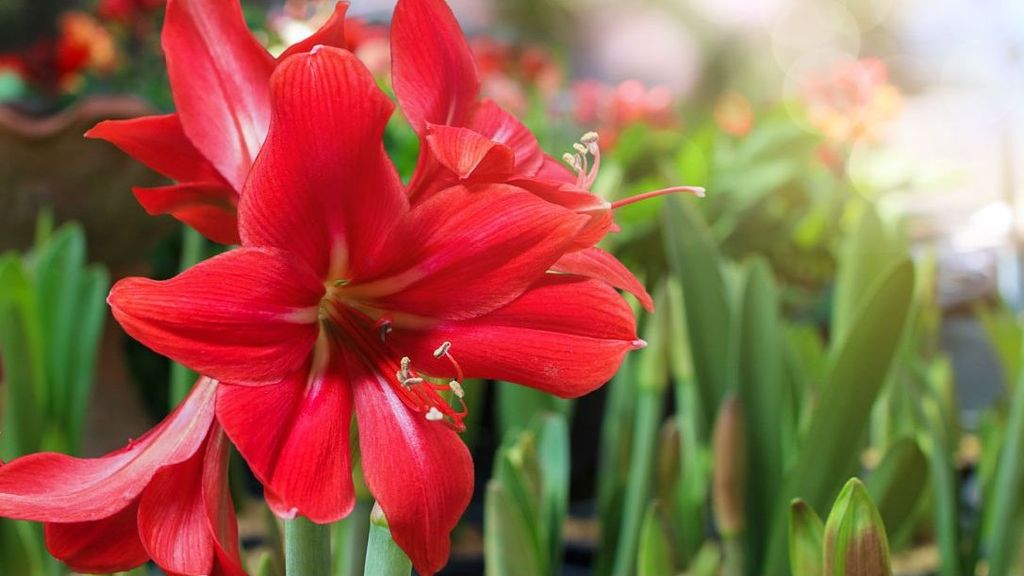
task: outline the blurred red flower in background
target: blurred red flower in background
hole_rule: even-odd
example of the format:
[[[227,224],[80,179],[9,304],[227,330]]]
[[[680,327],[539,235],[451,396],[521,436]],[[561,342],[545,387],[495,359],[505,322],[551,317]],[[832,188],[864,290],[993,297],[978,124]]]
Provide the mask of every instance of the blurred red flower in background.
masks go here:
[[[43,38],[24,50],[14,53],[0,53],[0,71],[7,70],[19,75],[26,83],[52,95],[70,91],[80,82],[82,72],[89,71],[104,74],[111,72],[117,64],[118,54],[112,37],[102,25],[87,13],[71,11],[63,13],[58,20],[58,30],[56,38]]]
[[[98,15],[102,18],[119,22],[125,24],[131,24],[148,16],[153,12],[163,7],[167,0],[100,0],[96,10]]]
[[[713,115],[716,123],[723,132],[738,138],[746,135],[753,129],[755,122],[754,110],[749,100],[741,94],[734,92],[727,92],[718,99],[714,108]]]
[[[572,89],[573,97],[572,115],[575,122],[581,125],[598,126],[601,137],[601,145],[610,149],[614,146],[623,129],[632,124],[643,124],[656,128],[672,128],[678,126],[679,119],[675,111],[675,98],[670,89],[664,86],[649,87],[637,80],[628,80],[614,86],[592,80],[586,80],[574,84]]]
[[[875,59],[863,59],[837,65],[822,73],[809,75],[803,83],[803,93],[810,122],[823,133],[831,145],[848,145],[861,138],[874,138],[884,123],[895,116],[901,105],[900,91],[889,82],[887,67],[883,61]]]

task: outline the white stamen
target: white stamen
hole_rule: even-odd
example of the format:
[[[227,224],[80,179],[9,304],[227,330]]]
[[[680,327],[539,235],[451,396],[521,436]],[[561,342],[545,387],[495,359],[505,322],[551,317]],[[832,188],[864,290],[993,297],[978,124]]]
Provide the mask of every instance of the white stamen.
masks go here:
[[[426,419],[433,422],[442,420],[445,416],[435,407],[431,407],[429,411],[425,415]]]
[[[587,145],[596,143],[599,139],[599,135],[595,132],[591,131],[586,133],[581,137],[580,142]]]
[[[584,155],[588,154],[589,151],[587,146],[582,145],[584,144],[579,143],[575,143],[574,142],[573,147],[579,154]]]
[[[456,397],[460,399],[464,398],[464,390],[461,385],[458,381],[453,380],[449,382],[449,387]]]

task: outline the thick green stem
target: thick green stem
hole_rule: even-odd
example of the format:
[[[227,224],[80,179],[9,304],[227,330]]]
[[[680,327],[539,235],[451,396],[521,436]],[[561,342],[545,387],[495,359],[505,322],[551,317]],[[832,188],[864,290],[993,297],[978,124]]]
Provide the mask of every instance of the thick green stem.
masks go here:
[[[369,536],[367,549],[364,576],[410,576],[412,568],[411,561],[396,543],[392,540],[386,520],[379,506],[375,504],[371,516]]]
[[[182,227],[182,244],[179,268],[182,272],[203,260],[205,254],[206,242],[200,234],[187,225]],[[171,367],[170,406],[172,410],[186,397],[197,377],[196,374],[181,364],[173,363]]]
[[[335,525],[334,544],[334,576],[360,576],[364,573],[365,552],[367,545],[371,510],[373,506],[373,499],[358,498],[352,512],[343,520]]]
[[[302,517],[298,517],[285,522],[285,559],[287,576],[324,576],[330,573],[331,565],[331,549],[330,526],[316,524]]]

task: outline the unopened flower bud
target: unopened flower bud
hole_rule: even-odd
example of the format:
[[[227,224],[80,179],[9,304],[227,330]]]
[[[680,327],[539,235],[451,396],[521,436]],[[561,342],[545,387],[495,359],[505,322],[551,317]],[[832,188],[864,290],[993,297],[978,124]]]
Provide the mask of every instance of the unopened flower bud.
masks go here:
[[[822,576],[823,550],[823,523],[812,507],[802,500],[797,499],[790,504],[789,521],[789,545],[790,571],[794,576]]]
[[[847,483],[836,500],[825,525],[824,538],[824,574],[842,576],[890,576],[891,572],[888,542],[885,529],[880,515],[862,483],[855,478]]]
[[[713,440],[713,470],[712,499],[714,518],[719,530],[723,536],[733,536],[742,532],[744,528],[744,502],[746,450],[745,440],[744,419],[742,404],[736,396],[730,396],[722,403],[715,426]]]

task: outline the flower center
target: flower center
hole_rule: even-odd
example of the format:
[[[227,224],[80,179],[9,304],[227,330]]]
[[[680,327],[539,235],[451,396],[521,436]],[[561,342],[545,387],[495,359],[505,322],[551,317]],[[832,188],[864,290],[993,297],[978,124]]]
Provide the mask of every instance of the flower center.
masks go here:
[[[374,317],[357,307],[338,301],[328,293],[321,303],[321,330],[336,346],[344,346],[355,353],[373,370],[386,380],[407,407],[422,414],[429,421],[442,423],[460,433],[465,430],[464,420],[468,415],[468,409],[464,400],[463,373],[461,367],[451,354],[451,342],[444,342],[434,352],[434,358],[446,358],[452,365],[455,379],[436,378],[414,370],[410,358],[395,353],[387,343],[387,336],[391,329],[391,322],[387,315]],[[449,396],[457,406],[453,408]]]

